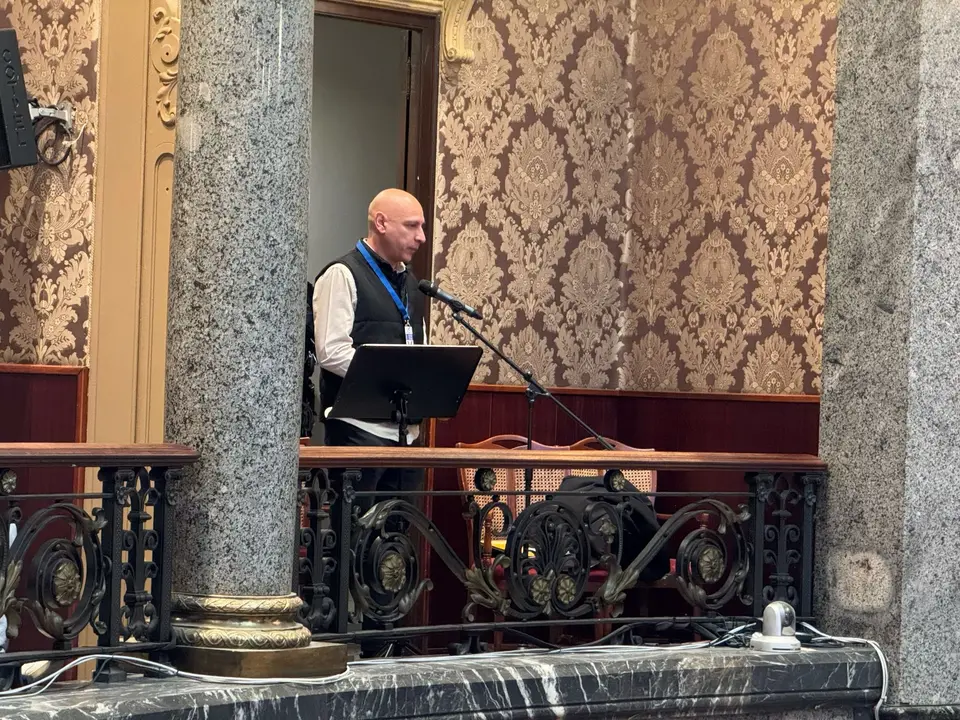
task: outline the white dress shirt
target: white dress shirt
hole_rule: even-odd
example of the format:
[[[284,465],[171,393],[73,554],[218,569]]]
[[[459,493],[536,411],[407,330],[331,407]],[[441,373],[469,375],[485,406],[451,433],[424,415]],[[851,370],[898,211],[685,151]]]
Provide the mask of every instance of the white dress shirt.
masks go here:
[[[313,297],[313,305],[316,355],[320,368],[341,377],[345,376],[355,352],[351,335],[356,311],[357,293],[355,281],[350,270],[340,262],[330,266],[316,282]],[[380,438],[397,441],[399,433],[399,424],[390,422],[375,422],[352,419],[338,418]],[[407,445],[411,444],[420,434],[419,424],[408,426]],[[424,322],[424,344],[428,341]]]

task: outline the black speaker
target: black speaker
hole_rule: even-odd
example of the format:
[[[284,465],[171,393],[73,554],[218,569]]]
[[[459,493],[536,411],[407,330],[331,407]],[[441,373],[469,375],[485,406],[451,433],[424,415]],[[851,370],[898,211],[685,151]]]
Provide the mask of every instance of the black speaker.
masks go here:
[[[0,65],[2,65],[2,77],[0,83],[0,128],[0,170],[37,164],[38,160],[35,135],[23,77],[20,53],[15,29],[0,29]]]

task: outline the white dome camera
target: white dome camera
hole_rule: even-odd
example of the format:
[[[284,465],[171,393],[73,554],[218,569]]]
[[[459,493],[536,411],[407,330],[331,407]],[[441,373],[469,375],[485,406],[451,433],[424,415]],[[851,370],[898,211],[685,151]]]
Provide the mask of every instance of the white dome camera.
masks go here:
[[[750,646],[756,650],[773,652],[800,651],[800,643],[796,636],[796,614],[794,609],[789,603],[782,601],[774,601],[764,609],[762,621],[762,631],[754,633],[751,637]]]

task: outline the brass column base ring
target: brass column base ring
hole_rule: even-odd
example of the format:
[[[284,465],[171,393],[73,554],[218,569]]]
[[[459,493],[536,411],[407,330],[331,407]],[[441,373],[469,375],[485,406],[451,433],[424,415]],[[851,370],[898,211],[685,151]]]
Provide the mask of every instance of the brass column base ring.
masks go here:
[[[312,638],[309,630],[297,621],[297,614],[303,602],[297,595],[277,596],[236,596],[190,595],[174,593],[172,598],[174,635],[178,645],[230,649],[286,649],[307,646]]]
[[[176,649],[173,654],[174,664],[182,670],[210,675],[257,678],[320,677],[338,673],[346,670],[347,646],[339,644],[311,642],[311,632],[296,619],[303,600],[293,594],[286,596],[234,596],[190,595],[174,593],[172,619]]]

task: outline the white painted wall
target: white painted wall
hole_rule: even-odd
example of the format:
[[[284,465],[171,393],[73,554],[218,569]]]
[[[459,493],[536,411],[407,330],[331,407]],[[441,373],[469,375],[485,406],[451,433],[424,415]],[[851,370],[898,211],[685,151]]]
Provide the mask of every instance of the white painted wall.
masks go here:
[[[366,232],[366,212],[369,202],[378,191],[400,183],[399,171],[403,150],[403,130],[405,123],[405,103],[403,85],[406,58],[404,29],[320,16],[315,17],[312,144],[308,260],[308,280],[312,282],[326,264],[348,251]]]

